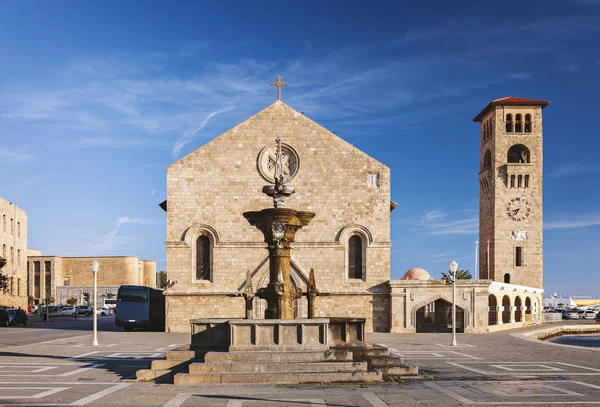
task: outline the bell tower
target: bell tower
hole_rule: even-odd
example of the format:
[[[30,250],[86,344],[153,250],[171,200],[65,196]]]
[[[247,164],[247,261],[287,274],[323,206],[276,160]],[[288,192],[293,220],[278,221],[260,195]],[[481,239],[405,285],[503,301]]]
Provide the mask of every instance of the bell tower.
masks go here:
[[[480,195],[479,239],[480,243],[479,260],[480,267],[479,278],[538,288],[543,288],[543,241],[542,186],[543,154],[542,109],[549,105],[550,101],[511,97],[492,100],[472,121],[480,123],[480,164],[479,173]]]

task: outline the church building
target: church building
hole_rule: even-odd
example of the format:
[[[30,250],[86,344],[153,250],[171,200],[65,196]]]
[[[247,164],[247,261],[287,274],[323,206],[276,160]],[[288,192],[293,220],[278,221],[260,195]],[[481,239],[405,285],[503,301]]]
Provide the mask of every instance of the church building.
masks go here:
[[[166,331],[189,332],[189,320],[196,318],[244,318],[246,305],[240,295],[246,286],[246,276],[249,271],[254,290],[267,286],[269,270],[268,253],[261,233],[244,219],[242,213],[272,207],[272,201],[262,193],[263,186],[274,183],[276,140],[280,139],[285,183],[296,190],[286,202],[287,207],[317,213],[310,224],[298,232],[291,253],[291,276],[295,286],[306,291],[310,270],[313,268],[318,291],[328,295],[317,297],[316,317],[365,317],[367,331],[396,332],[416,332],[419,317],[424,322],[423,310],[433,308],[430,303],[447,302],[451,290],[447,285],[420,277],[415,280],[390,281],[390,214],[396,205],[390,198],[390,169],[278,99],[276,102],[167,167],[167,198],[161,205],[167,216],[166,244],[168,277],[172,283],[166,291]],[[535,260],[537,246],[526,246],[527,266],[539,273],[538,279],[527,269],[505,271],[498,251],[489,250],[496,267],[481,280],[461,282],[459,307],[463,308],[464,332],[486,332],[489,320],[488,305],[490,285],[503,273],[512,276],[508,284],[531,284],[541,288],[541,258]],[[500,220],[482,229],[490,236],[491,247],[501,245],[503,252],[516,241],[510,237],[512,232],[527,232],[531,242],[541,239],[541,228],[500,228],[504,219],[500,210],[508,204],[510,214],[517,208],[508,192],[495,210]],[[513,176],[523,192],[525,181],[533,194],[527,204],[537,205],[537,186],[541,186],[541,179],[528,161],[530,173],[524,164],[508,167],[508,186]],[[494,158],[486,191],[491,200],[499,199],[500,166],[505,142],[493,141],[489,145]],[[527,116],[532,138],[539,134],[541,144],[541,108],[539,102],[519,112],[521,130],[525,130]],[[482,112],[485,123],[493,116],[494,128],[505,127],[505,116],[500,117],[499,108],[502,104],[495,101]],[[296,317],[307,317],[307,298],[303,297],[293,303]],[[254,318],[264,318],[265,300],[254,298],[253,308]],[[538,215],[531,214],[517,224],[524,225],[535,221]],[[532,154],[538,151],[534,143],[527,143]],[[518,217],[528,212],[526,208],[518,210]],[[508,232],[508,243],[500,238]],[[516,109],[512,121],[516,126]]]

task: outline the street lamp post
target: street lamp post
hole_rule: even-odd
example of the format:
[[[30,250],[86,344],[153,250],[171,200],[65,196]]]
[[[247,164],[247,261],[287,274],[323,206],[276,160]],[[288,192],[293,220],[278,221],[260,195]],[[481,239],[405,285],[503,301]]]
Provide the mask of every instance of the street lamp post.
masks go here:
[[[450,264],[450,269],[452,284],[452,339],[451,346],[457,346],[456,335],[456,272],[458,268],[457,262],[453,260]]]
[[[556,291],[553,295],[554,301],[554,309],[556,309],[557,294]]]
[[[97,298],[97,273],[99,269],[99,264],[95,259],[91,265],[92,270],[94,279],[94,286],[93,284],[94,292],[94,298],[92,310],[93,316],[93,336],[94,334],[92,346],[98,346],[97,333],[97,314],[96,310]]]

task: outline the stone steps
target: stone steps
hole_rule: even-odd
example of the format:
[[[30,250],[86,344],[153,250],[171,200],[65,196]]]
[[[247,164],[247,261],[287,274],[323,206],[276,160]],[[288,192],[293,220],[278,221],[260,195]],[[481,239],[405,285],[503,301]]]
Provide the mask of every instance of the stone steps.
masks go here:
[[[192,363],[189,367],[189,373],[286,373],[297,373],[301,372],[322,373],[351,372],[367,372],[368,366],[366,362],[314,362],[306,363],[302,362],[296,363],[279,362],[277,363]]]
[[[327,373],[321,372],[270,373],[180,373],[175,375],[174,380],[174,384],[186,385],[203,384],[263,383],[275,383],[279,384],[292,383],[321,383],[344,382],[378,382],[382,381],[382,375],[380,371],[372,372],[362,372],[331,372]]]
[[[353,356],[352,352],[339,350],[334,351],[308,352],[208,352],[204,357],[205,363],[275,363],[279,362],[284,363],[303,363],[320,362],[353,361]]]

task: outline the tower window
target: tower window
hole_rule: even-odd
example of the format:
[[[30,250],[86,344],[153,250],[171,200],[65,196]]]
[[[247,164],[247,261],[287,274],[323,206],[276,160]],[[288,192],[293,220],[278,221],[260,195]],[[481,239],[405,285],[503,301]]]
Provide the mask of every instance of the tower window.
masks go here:
[[[491,155],[491,151],[489,150],[487,150],[484,156],[483,165],[483,169],[490,168],[491,166],[491,159],[492,161]]]
[[[529,188],[529,177],[530,177],[529,175],[525,175],[524,178],[524,188]]]
[[[508,273],[507,272],[504,276],[504,283],[510,284],[510,274]]]
[[[518,188],[522,188],[522,183],[523,177],[522,175],[518,175],[517,180],[517,186]]]
[[[521,132],[523,131],[522,124],[522,115],[520,114],[516,114],[515,119],[515,132]]]
[[[524,131],[527,132],[532,132],[531,117],[531,115],[530,114],[526,114],[525,117],[525,124]]]
[[[522,246],[516,246],[515,249],[515,266],[517,267],[521,267],[523,264],[523,250]]]
[[[349,238],[348,243],[348,278],[353,279],[362,279],[363,262],[362,247],[362,242],[361,237],[357,235],[354,235]]]
[[[506,117],[506,132],[513,132],[513,121],[512,114],[507,114]]]
[[[207,235],[202,235],[197,238],[196,243],[196,280],[210,280],[211,276],[211,270],[210,247],[210,240]]]
[[[521,144],[516,144],[511,147],[508,151],[507,156],[507,163],[530,163],[530,154],[529,149],[525,146]]]
[[[515,175],[511,175],[510,178],[510,187],[513,188],[515,187]]]

